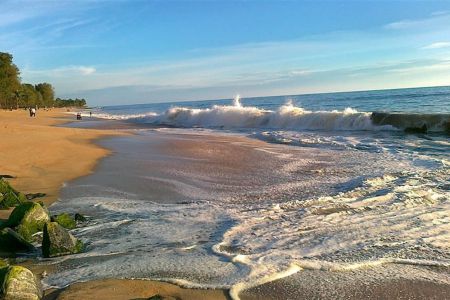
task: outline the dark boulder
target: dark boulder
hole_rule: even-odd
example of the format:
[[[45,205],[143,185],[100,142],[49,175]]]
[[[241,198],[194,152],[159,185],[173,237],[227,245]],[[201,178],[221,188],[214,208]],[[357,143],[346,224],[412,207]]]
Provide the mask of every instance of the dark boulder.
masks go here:
[[[13,253],[23,251],[34,251],[35,247],[24,239],[24,238],[10,228],[5,228],[0,231],[0,252],[5,253]]]
[[[76,213],[74,217],[76,222],[86,222],[87,220],[87,218],[79,213]]]
[[[84,246],[82,242],[76,238],[60,225],[56,222],[49,222],[45,224],[43,234],[42,248],[43,256],[47,258],[79,253],[84,250]]]

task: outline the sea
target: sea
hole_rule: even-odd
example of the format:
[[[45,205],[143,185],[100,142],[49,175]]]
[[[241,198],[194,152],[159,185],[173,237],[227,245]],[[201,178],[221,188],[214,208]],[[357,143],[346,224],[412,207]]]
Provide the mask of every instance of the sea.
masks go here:
[[[236,300],[244,290],[306,270],[329,272],[351,272],[390,265],[409,265],[428,268],[425,275],[419,272],[404,272],[403,276],[420,276],[449,284],[448,270],[450,266],[450,86],[403,89],[247,98],[234,95],[230,99],[158,103],[99,107],[81,112],[89,120],[89,112],[98,120],[120,120],[137,126],[133,136],[112,138],[100,141],[100,145],[112,150],[113,154],[103,160],[93,174],[66,184],[58,201],[49,208],[52,213],[67,211],[86,213],[89,218],[88,226],[73,230],[73,234],[87,243],[86,253],[54,260],[58,270],[44,279],[46,287],[62,287],[75,282],[105,278],[132,278],[169,281],[186,287],[230,289],[230,296]],[[172,136],[194,141],[199,137],[243,137],[262,142],[253,156],[245,162],[243,153],[227,153],[225,148],[188,158],[164,153],[157,155],[149,149],[167,141]],[[215,170],[214,158],[234,156],[244,170]],[[159,193],[156,186],[170,186],[172,194]]]

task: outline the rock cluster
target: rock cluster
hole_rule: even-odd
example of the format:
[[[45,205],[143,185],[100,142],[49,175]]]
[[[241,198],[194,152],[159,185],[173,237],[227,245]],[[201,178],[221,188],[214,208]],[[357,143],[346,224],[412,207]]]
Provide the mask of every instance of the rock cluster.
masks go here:
[[[15,256],[20,253],[30,252],[39,255],[37,250],[33,244],[38,241],[37,237],[39,232],[43,232],[42,241],[42,253],[43,257],[47,258],[79,253],[84,250],[84,246],[83,242],[74,237],[68,230],[76,228],[76,226],[86,221],[85,217],[79,214],[72,215],[64,213],[50,217],[48,210],[43,204],[29,201],[25,195],[15,190],[2,178],[0,178],[0,209],[6,209],[10,207],[15,207],[6,222],[0,223],[0,256]],[[6,299],[29,300],[42,299],[42,291],[40,282],[30,270],[20,266],[11,266],[4,260],[0,259],[0,299]]]

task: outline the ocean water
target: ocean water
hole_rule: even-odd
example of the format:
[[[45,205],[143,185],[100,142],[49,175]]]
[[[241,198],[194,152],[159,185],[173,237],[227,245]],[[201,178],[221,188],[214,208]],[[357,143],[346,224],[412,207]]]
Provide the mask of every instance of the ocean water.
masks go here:
[[[101,145],[112,150],[114,154],[103,160],[95,173],[70,183],[63,189],[61,199],[49,209],[55,213],[63,211],[83,212],[90,217],[89,225],[72,232],[87,243],[87,253],[51,260],[59,267],[43,281],[48,286],[63,286],[78,281],[111,277],[165,280],[189,287],[229,288],[231,297],[237,300],[242,290],[306,270],[319,270],[323,272],[362,272],[367,268],[381,268],[387,264],[418,266],[423,272],[404,272],[398,275],[410,278],[422,277],[449,284],[450,248],[450,87],[427,88],[241,99],[102,107],[93,111],[93,116],[145,125],[135,135],[102,141]],[[248,145],[243,142],[222,143],[203,152],[201,146],[191,154],[187,143],[201,143],[202,136],[210,138],[246,137],[265,142]],[[232,165],[215,168],[222,159]]]

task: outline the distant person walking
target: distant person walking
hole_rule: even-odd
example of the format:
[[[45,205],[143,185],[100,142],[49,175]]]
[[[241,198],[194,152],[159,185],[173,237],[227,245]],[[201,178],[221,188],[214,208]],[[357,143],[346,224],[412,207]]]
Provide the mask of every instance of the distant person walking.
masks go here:
[[[31,108],[31,115],[29,116],[36,117],[36,109],[35,108]]]
[[[90,113],[90,117],[92,117],[92,112],[90,110],[89,115]]]

